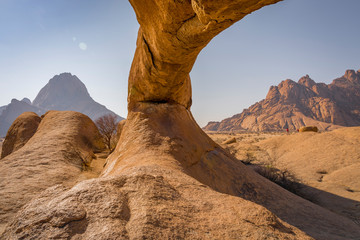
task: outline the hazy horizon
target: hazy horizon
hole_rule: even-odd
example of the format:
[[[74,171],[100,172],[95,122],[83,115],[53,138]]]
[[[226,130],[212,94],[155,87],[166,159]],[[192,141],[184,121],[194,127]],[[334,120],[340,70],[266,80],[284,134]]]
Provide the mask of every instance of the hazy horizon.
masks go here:
[[[346,69],[358,70],[360,66],[360,34],[357,30],[360,21],[357,14],[360,2],[355,0],[336,1],[332,0],[286,0],[277,4],[266,7],[248,16],[215,38],[200,54],[191,73],[193,92],[193,102],[192,111],[196,120],[203,126],[210,121],[218,121],[236,114],[265,97],[270,86],[279,84],[281,80],[290,79],[296,81],[307,73],[314,81],[329,83],[334,79],[343,75]],[[122,0],[99,1],[93,0],[65,1],[53,1],[39,0],[35,2],[3,0],[0,3],[0,63],[2,67],[0,71],[0,106],[7,105],[14,98],[20,100],[25,97],[33,101],[36,95],[53,76],[65,72],[69,72],[78,77],[86,86],[93,99],[123,117],[127,116],[127,80],[135,48],[138,26],[135,15],[129,3]]]

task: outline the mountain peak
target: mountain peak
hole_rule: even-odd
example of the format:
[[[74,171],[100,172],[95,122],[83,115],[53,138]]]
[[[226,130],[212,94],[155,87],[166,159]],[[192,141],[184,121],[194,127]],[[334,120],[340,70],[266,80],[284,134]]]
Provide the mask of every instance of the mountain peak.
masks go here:
[[[30,99],[26,98],[24,98],[20,101],[23,102],[24,102],[30,105],[32,104]]]
[[[303,77],[299,79],[298,83],[305,86],[310,88],[316,84],[315,81],[310,78],[309,75],[307,75],[303,76]]]
[[[58,110],[64,110],[76,102],[80,102],[91,98],[87,90],[86,86],[82,83],[78,77],[69,73],[61,73],[63,74],[56,75],[42,88],[34,100],[33,105],[39,107],[51,110],[50,109],[54,106],[50,105],[55,102],[58,103]]]
[[[23,112],[31,111],[41,115],[50,110],[71,111],[80,112],[88,116],[93,120],[95,120],[102,116],[109,114],[113,114],[116,115],[118,120],[124,119],[102,105],[93,100],[89,94],[86,87],[78,77],[69,73],[62,73],[53,77],[49,81],[40,91],[33,102],[33,104],[27,97],[21,100],[13,99],[9,105],[0,107],[0,136],[4,136],[14,120]]]
[[[238,130],[261,131],[277,131],[285,129],[295,130],[305,125],[316,125],[320,130],[336,128],[342,126],[360,126],[360,71],[347,70],[343,76],[334,80],[332,84],[317,83],[307,75],[301,78],[298,83],[288,79],[282,82],[277,86],[271,86],[265,99],[253,104],[248,110],[229,118],[223,120],[219,123],[210,123],[203,129],[214,131],[234,131]]]
[[[351,70],[346,70],[345,75],[343,77],[353,83],[360,83],[360,73],[359,71],[355,72],[356,71],[349,69]]]

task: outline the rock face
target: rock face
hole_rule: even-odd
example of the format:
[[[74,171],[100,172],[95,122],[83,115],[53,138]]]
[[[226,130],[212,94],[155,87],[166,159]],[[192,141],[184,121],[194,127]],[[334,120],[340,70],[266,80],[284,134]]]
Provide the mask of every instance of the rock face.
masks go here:
[[[124,119],[92,99],[87,90],[86,87],[76,76],[69,73],[63,73],[53,77],[40,91],[32,103],[29,99],[25,98],[21,101],[14,99],[12,101],[8,106],[4,106],[2,113],[0,111],[0,136],[5,136],[8,129],[16,118],[23,112],[34,112],[41,115],[50,110],[69,111],[76,111],[84,114],[88,116],[93,120],[95,120],[103,115],[112,114],[117,116],[119,121],[120,120]]]
[[[116,135],[117,142],[119,140],[123,129],[126,123],[126,120],[123,120],[121,121],[117,124]]]
[[[129,78],[129,113],[116,149],[109,157],[100,178],[82,182],[69,189],[55,186],[45,191],[22,208],[6,227],[1,237],[5,239],[27,238],[94,239],[288,239],[311,239],[309,235],[322,239],[343,239],[356,238],[360,228],[351,221],[292,194],[261,177],[230,156],[204,133],[195,122],[189,109],[191,104],[191,93],[189,73],[199,52],[215,35],[250,13],[277,0],[172,1],[152,0],[130,0],[140,24],[137,47]],[[4,159],[21,152],[34,138],[39,130],[23,148]]]
[[[308,75],[302,78],[297,82],[290,80],[283,81],[277,86],[272,86],[269,91],[265,99],[253,105],[239,114],[235,115],[220,122],[211,122],[203,129],[211,131],[233,131],[239,130],[262,131],[275,131],[287,129],[295,130],[305,125],[315,125],[321,130],[338,128],[340,126],[360,126],[360,71],[347,70],[344,76],[336,79],[329,85],[322,83],[315,83]]]
[[[46,189],[57,184],[62,184],[68,187],[72,186],[76,183],[78,175],[92,159],[92,152],[102,148],[101,138],[95,125],[87,116],[76,112],[67,112],[49,111],[41,121],[36,132],[24,146],[4,158],[0,162],[0,234],[5,225],[23,205],[27,204],[31,199]],[[17,122],[23,120],[27,121],[34,116],[27,116],[21,115]],[[18,136],[23,132],[21,128],[17,128],[18,132],[13,133]]]
[[[41,120],[41,118],[36,114],[32,112],[25,112],[18,117],[13,123],[10,128],[4,141],[1,153],[1,159],[24,146],[28,141],[35,133]]]

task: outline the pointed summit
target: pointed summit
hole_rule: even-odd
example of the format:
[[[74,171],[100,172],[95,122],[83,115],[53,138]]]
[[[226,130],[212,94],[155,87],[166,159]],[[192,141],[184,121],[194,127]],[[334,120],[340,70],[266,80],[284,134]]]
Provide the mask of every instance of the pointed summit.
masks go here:
[[[121,120],[124,119],[92,99],[84,83],[76,76],[69,73],[62,73],[55,76],[40,90],[32,104],[29,99],[25,98],[20,101],[14,98],[9,105],[0,107],[0,136],[5,136],[13,121],[21,114],[28,111],[37,113],[39,116],[50,110],[70,111],[74,111],[82,113],[94,120],[102,116],[109,114],[113,114],[117,116],[117,120]]]
[[[40,91],[37,96],[33,102],[34,106],[42,108],[49,110],[55,110],[52,108],[56,108],[56,110],[66,110],[75,103],[82,101],[87,101],[90,99],[92,100],[87,90],[86,86],[82,83],[78,77],[69,73],[63,73],[53,77]]]
[[[343,77],[353,83],[360,83],[360,73],[358,72],[353,71],[355,70],[347,70],[345,73],[345,75]]]
[[[118,116],[118,120],[122,120],[122,118],[106,108],[106,107],[98,103],[92,99],[84,83],[76,76],[69,73],[61,73],[61,74],[54,76],[40,91],[33,102],[33,105],[42,109],[46,111],[53,110],[68,110],[80,112],[88,116],[93,120],[110,113]]]

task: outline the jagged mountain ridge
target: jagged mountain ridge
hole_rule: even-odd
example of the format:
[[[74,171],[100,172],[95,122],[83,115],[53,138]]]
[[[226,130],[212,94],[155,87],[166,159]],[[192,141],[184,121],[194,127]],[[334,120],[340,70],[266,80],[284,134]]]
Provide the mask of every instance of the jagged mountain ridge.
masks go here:
[[[239,130],[258,131],[276,131],[286,129],[295,130],[305,125],[315,125],[322,130],[327,130],[337,128],[341,126],[360,126],[360,71],[347,70],[343,76],[334,80],[329,84],[321,83],[317,83],[307,75],[303,77],[297,82],[288,79],[282,82],[277,86],[271,86],[265,99],[258,102],[246,109],[242,113],[237,114],[230,118],[225,119],[220,122],[209,122],[203,129],[210,131],[235,131]]]
[[[17,117],[24,112],[34,112],[41,115],[50,110],[71,111],[80,112],[88,116],[93,120],[110,113],[117,116],[119,121],[120,120],[124,119],[99,103],[92,99],[86,87],[77,76],[73,75],[70,73],[61,73],[61,74],[54,76],[40,91],[32,103],[27,97],[20,101],[13,99],[9,105],[0,108],[0,136],[5,136],[8,129]]]

